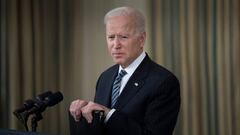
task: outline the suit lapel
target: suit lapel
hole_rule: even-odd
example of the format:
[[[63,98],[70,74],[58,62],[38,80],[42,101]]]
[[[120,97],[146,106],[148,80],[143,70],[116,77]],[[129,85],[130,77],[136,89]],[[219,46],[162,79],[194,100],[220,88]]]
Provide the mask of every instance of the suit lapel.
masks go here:
[[[117,65],[107,78],[109,78],[109,80],[106,84],[106,92],[101,93],[103,94],[103,98],[100,99],[104,100],[102,102],[102,104],[108,107],[112,106],[110,104],[112,89],[112,85],[114,81],[116,76],[117,76],[118,70],[118,65]]]
[[[120,109],[130,101],[136,94],[141,88],[144,85],[146,76],[147,76],[149,69],[148,71],[149,66],[148,64],[150,60],[148,56],[146,56],[142,62],[130,78],[122,92],[119,97],[118,100],[113,108]]]

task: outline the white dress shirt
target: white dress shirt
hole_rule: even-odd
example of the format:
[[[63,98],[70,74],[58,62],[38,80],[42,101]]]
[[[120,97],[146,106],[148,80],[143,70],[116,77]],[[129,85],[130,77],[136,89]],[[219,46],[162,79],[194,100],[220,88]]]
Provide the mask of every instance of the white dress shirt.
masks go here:
[[[119,95],[121,94],[123,90],[129,79],[140,64],[142,62],[146,55],[147,54],[143,51],[140,56],[136,57],[138,58],[134,60],[129,66],[124,69],[127,73],[122,79],[121,84]],[[109,113],[107,115],[104,121],[106,123],[111,116],[115,111],[114,107],[113,109],[111,109]],[[122,66],[119,66],[119,70],[118,73],[123,69]]]

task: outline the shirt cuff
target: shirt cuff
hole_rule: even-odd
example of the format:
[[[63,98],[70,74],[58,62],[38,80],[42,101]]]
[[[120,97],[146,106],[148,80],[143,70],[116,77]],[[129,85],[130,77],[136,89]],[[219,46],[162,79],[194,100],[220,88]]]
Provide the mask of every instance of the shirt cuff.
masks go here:
[[[107,123],[109,119],[116,110],[117,109],[111,109],[107,115],[104,121],[104,123]]]

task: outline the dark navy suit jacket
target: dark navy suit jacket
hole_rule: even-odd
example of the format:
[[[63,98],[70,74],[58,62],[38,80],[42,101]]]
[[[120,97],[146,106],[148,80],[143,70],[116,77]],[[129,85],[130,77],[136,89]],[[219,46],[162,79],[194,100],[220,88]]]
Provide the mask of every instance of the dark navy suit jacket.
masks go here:
[[[161,66],[155,63],[146,55],[146,56],[139,66],[132,75],[124,88],[117,101],[114,107],[116,110],[105,125],[104,134],[107,135],[172,135],[176,122],[179,111],[180,105],[180,87],[178,79],[169,71]],[[118,73],[119,65],[114,65],[102,73],[99,78],[96,87],[95,102],[101,104],[110,108],[111,93],[113,82]]]

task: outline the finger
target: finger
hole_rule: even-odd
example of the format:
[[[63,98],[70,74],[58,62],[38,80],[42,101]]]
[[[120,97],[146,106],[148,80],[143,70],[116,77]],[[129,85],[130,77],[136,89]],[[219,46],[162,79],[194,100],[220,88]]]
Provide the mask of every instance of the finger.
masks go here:
[[[92,117],[92,110],[93,112],[92,104],[89,104],[87,105],[81,109],[82,115],[87,121],[89,123],[91,123],[93,118]]]
[[[89,113],[84,113],[83,116],[86,120],[88,123],[92,123],[92,114],[88,112]]]
[[[76,110],[74,115],[75,121],[79,121],[81,117],[81,110],[79,109],[80,110]]]
[[[74,101],[73,101],[70,106],[69,109],[70,112],[73,117],[75,114],[75,106],[76,102]]]
[[[81,117],[81,108],[85,106],[87,103],[86,101],[82,100],[77,99],[79,100],[74,100],[71,104],[69,110],[71,115],[74,117],[75,121],[79,121]]]
[[[87,107],[84,107],[81,109],[82,115],[87,121],[89,123],[91,123],[91,114],[92,110],[90,110],[90,108],[86,106]]]
[[[69,109],[71,116],[75,119],[73,120],[78,121],[77,117],[76,116],[75,103],[75,101],[73,101],[70,106]]]
[[[90,101],[91,102],[87,102],[89,103],[81,109],[82,115],[87,121],[89,123],[91,123],[93,119],[92,112],[95,110],[103,110],[103,107],[100,105]]]

